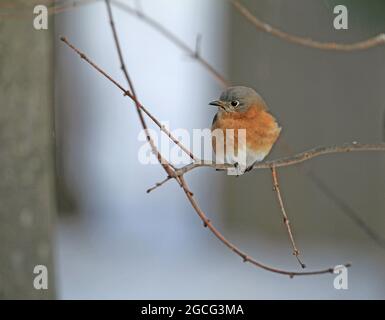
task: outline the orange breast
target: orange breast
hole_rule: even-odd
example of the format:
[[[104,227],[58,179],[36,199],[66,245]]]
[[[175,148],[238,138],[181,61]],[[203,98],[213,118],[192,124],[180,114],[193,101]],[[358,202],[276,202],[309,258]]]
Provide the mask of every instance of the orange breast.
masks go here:
[[[268,153],[279,136],[281,129],[272,115],[265,110],[257,107],[258,106],[251,106],[248,111],[244,112],[224,113],[218,114],[217,118],[212,127],[212,131],[217,129],[222,130],[224,137],[225,148],[224,152],[226,153],[226,147],[228,148],[233,147],[236,155],[238,147],[238,129],[246,129],[246,140],[247,148],[251,149],[257,152],[264,152]],[[226,129],[234,129],[234,139],[226,139]],[[214,151],[217,152],[216,140],[213,135],[212,143]],[[226,141],[234,141],[232,146],[226,146]]]

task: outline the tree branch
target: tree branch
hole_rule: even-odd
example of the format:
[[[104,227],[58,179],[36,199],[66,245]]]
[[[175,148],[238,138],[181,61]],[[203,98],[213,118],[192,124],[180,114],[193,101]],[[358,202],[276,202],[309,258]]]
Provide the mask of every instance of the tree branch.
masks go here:
[[[347,44],[338,43],[332,42],[322,42],[294,35],[273,27],[259,19],[254,15],[244,6],[237,0],[230,0],[231,3],[238,12],[250,22],[258,29],[281,39],[288,42],[301,45],[307,47],[325,50],[344,51],[350,51],[363,50],[371,48],[377,46],[385,44],[385,34],[383,33],[379,34],[376,36],[363,41]]]
[[[175,172],[172,166],[160,153],[157,149],[148,131],[148,129],[142,114],[141,111],[143,107],[137,99],[133,89],[132,93],[126,89],[92,61],[83,53],[69,42],[65,37],[61,36],[60,39],[62,41],[79,55],[81,59],[85,60],[89,64],[109,80],[122,91],[123,91],[125,96],[129,96],[135,103],[142,126],[146,133],[146,138],[151,147],[152,151],[157,158],[159,162],[166,172],[168,176],[175,176]],[[176,180],[179,181],[179,179]]]
[[[123,72],[131,91],[134,97],[136,95],[132,81],[127,71],[122,53],[122,52],[113,17],[110,2],[110,0],[105,0],[106,5],[110,24],[114,39],[114,40],[118,55],[122,72]],[[141,105],[136,103],[138,110],[142,110],[157,124],[161,131],[162,131],[177,145],[193,160],[197,160],[193,153],[189,150],[177,139],[167,130],[165,126],[160,123],[148,110]],[[141,121],[142,123],[142,118]]]
[[[276,168],[274,166],[272,167],[271,167],[273,183],[273,189],[276,193],[279,206],[283,216],[283,221],[287,229],[288,233],[293,249],[293,254],[297,259],[302,268],[306,267],[304,263],[299,259],[299,255],[300,253],[296,245],[292,232],[289,219],[288,219],[281,194],[279,185],[278,180]]]
[[[254,163],[249,170],[262,169],[269,169],[273,167],[284,167],[298,164],[319,156],[328,154],[353,152],[376,151],[385,151],[385,143],[369,144],[363,144],[355,142],[340,145],[316,147],[307,151],[279,159]],[[221,164],[219,165],[200,161],[202,162],[195,162],[187,165],[176,170],[176,175],[182,175],[197,168],[206,167],[222,170],[234,167],[230,164]]]
[[[287,275],[292,278],[295,276],[314,275],[324,274],[329,273],[333,273],[335,269],[331,268],[316,271],[302,272],[296,272],[279,269],[263,264],[257,261],[238,248],[230,242],[213,226],[211,222],[205,214],[200,208],[195,200],[193,196],[186,192],[187,188],[185,180],[183,176],[179,177],[181,178],[182,187],[185,191],[185,193],[190,203],[195,210],[198,215],[203,222],[204,226],[208,228],[215,236],[218,239],[233,252],[242,258],[243,262],[248,262],[255,266],[271,272],[280,274]],[[344,267],[350,267],[350,264],[345,264]]]
[[[144,22],[153,28],[161,34],[171,42],[178,47],[193,59],[194,59],[204,67],[210,75],[211,74],[224,88],[230,86],[230,82],[219,72],[206,60],[201,56],[199,50],[190,48],[186,43],[179,38],[173,33],[161,24],[141,11],[136,9],[134,9],[127,5],[116,0],[111,0],[111,3],[115,6],[128,13],[136,17]],[[198,49],[200,48],[199,43],[199,36],[198,39]]]

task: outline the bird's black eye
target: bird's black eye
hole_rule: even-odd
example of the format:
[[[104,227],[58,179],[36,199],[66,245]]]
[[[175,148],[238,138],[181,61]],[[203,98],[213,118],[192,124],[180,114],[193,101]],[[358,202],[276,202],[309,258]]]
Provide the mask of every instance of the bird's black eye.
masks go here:
[[[239,105],[239,101],[235,100],[234,100],[232,101],[231,102],[231,106],[236,107]]]

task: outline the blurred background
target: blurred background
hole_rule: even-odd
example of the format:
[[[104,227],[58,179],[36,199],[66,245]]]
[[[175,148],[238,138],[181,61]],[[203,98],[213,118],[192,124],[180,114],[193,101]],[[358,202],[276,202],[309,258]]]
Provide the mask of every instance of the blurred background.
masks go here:
[[[35,3],[52,5],[52,1],[0,1],[0,173],[0,298],[122,299],[385,299],[385,154],[373,152],[331,155],[279,170],[281,189],[298,246],[309,271],[352,262],[348,275],[348,290],[336,290],[333,285],[334,275],[290,278],[260,270],[244,263],[206,230],[174,180],[149,194],[145,191],[166,176],[160,165],[142,165],[138,160],[140,123],[133,105],[121,92],[60,42],[59,36],[64,35],[114,78],[125,84],[115,47],[104,1],[58,1],[59,10],[50,10],[49,30],[39,31],[32,28],[32,8]],[[169,122],[171,130],[208,128],[216,111],[207,103],[219,96],[223,87],[202,65],[139,15],[136,10],[153,19],[193,50],[200,34],[200,54],[233,84],[253,87],[262,95],[283,128],[282,136],[268,159],[272,159],[320,146],[354,141],[376,143],[384,140],[385,80],[384,46],[353,52],[324,51],[289,43],[256,29],[225,0],[111,0],[113,14],[125,61],[140,100],[159,120]],[[298,270],[272,187],[270,170],[255,170],[239,179],[211,169],[199,169],[186,176],[200,205],[212,221],[228,239],[257,260],[283,269]],[[260,19],[287,32],[321,41],[349,43],[372,37],[385,31],[385,5],[384,1],[280,0],[241,0],[243,4]],[[34,290],[32,268],[39,264],[47,265],[49,272],[49,290]],[[344,3],[349,11],[349,30],[334,30],[333,7]]]

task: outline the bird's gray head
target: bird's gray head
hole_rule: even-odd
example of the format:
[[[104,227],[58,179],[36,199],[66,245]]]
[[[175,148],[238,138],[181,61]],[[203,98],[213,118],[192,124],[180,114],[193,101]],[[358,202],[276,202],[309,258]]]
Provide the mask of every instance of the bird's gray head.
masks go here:
[[[208,104],[218,107],[220,111],[229,112],[243,112],[247,111],[250,106],[254,105],[263,109],[267,109],[266,105],[262,98],[256,91],[251,88],[242,86],[234,86],[226,89],[221,95],[219,99],[211,102]]]

